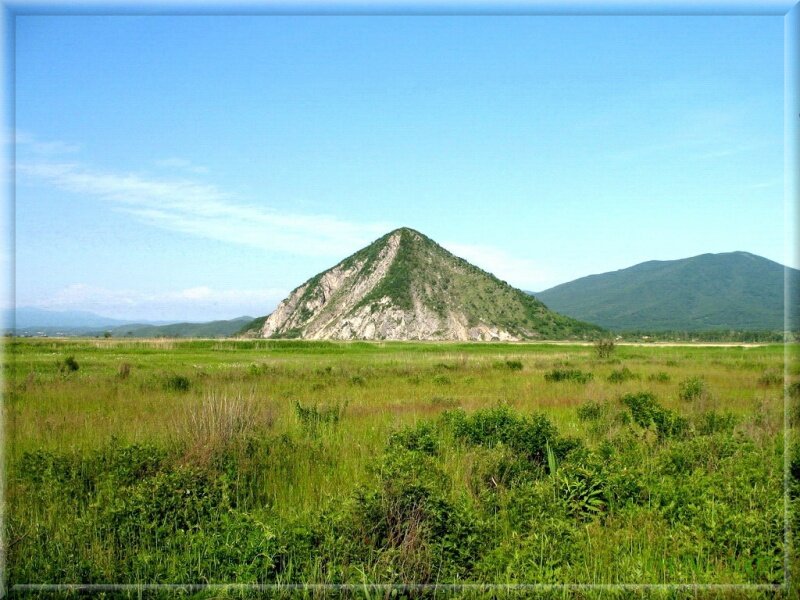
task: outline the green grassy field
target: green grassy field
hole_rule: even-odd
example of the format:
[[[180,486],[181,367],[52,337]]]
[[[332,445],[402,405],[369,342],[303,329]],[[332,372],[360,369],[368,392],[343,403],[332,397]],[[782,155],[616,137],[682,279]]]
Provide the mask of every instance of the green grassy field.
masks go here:
[[[15,340],[5,346],[5,417],[7,585],[38,583],[171,583],[352,584],[393,583],[780,584],[784,582],[784,391],[794,420],[800,372],[792,359],[784,380],[784,347],[618,346],[609,358],[598,358],[592,346],[532,344],[339,343],[286,341],[53,340]],[[556,590],[553,597],[602,595],[610,592]],[[739,597],[775,597],[772,591],[742,590]],[[792,499],[800,463],[790,455]],[[694,597],[696,590],[667,590],[671,597]]]

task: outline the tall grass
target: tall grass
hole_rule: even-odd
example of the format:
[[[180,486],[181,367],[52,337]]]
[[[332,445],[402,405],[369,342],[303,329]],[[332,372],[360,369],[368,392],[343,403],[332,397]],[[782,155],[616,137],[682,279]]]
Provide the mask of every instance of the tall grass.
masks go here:
[[[33,340],[10,343],[6,400],[9,563],[10,582],[59,581],[428,582],[775,582],[781,578],[783,394],[793,398],[800,370],[790,368],[788,381],[771,374],[783,371],[783,348],[616,347],[612,358],[598,359],[592,346],[500,344],[382,344],[96,340]],[[702,380],[702,398],[684,402],[680,396],[689,380]],[[59,366],[70,355],[80,368],[65,374]],[[178,376],[189,386],[164,385]],[[610,377],[625,369],[636,377]]]
[[[210,392],[205,394],[199,402],[186,405],[175,425],[175,445],[185,447],[185,457],[189,460],[205,466],[247,440],[249,436],[253,435],[259,425],[268,429],[272,422],[271,414],[259,422],[255,394]]]

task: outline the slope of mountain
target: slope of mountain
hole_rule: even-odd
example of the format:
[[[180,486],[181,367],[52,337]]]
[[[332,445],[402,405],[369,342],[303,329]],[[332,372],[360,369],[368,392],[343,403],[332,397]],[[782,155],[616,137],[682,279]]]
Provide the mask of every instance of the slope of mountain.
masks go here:
[[[199,323],[186,322],[163,325],[138,325],[117,327],[110,330],[114,337],[164,337],[187,338],[214,338],[231,337],[240,332],[242,328],[254,320],[249,315],[229,320],[221,320]]]
[[[590,337],[599,333],[601,328],[553,313],[539,301],[450,253],[422,234],[409,228],[401,228],[387,234],[328,270],[313,277],[297,288],[267,317],[255,321],[246,334],[260,337],[322,339],[506,340]]]
[[[748,330],[782,330],[784,326],[784,273],[788,278],[792,310],[796,313],[800,289],[800,272],[744,251],[718,254],[705,254],[685,259],[666,261],[650,261],[617,271],[584,277],[533,295],[552,309],[575,318],[589,321],[614,330],[638,330],[661,331],[669,330],[702,331],[721,329]]]

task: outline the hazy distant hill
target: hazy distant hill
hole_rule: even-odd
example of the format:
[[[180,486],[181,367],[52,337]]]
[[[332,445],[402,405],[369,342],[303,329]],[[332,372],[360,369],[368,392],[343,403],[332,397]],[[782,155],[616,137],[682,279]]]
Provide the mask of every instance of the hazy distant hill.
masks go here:
[[[58,311],[42,309],[31,307],[18,307],[14,312],[16,329],[37,328],[64,328],[69,329],[80,328],[85,329],[94,328],[111,327],[133,323],[134,321],[110,318],[87,311]]]
[[[452,254],[422,234],[409,228],[401,228],[387,234],[328,270],[315,276],[296,289],[266,318],[256,319],[247,334],[259,337],[325,339],[385,339],[488,340],[549,339],[588,337],[600,333],[600,328],[553,312],[530,296]]]
[[[745,252],[717,253],[670,261],[650,261],[620,270],[581,278],[533,295],[552,309],[575,318],[590,321],[613,330],[647,330],[654,331],[675,330],[698,331],[720,329],[751,330],[782,330],[784,325],[784,266],[762,257]],[[800,288],[800,271],[786,268],[790,281],[790,297],[794,299],[792,306],[796,314]]]
[[[95,336],[110,332],[113,337],[231,337],[253,320],[249,315],[229,320],[221,320],[199,323],[175,323],[159,321],[136,322],[106,317],[87,311],[52,311],[28,307],[19,307],[16,311],[15,333],[20,335],[77,336]],[[11,311],[6,311],[4,327],[11,329]]]

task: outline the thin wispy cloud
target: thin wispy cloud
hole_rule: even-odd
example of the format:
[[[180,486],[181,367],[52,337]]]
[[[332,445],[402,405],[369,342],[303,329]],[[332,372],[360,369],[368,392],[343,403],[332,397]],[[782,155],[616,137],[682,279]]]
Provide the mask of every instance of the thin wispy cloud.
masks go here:
[[[204,166],[195,164],[191,161],[186,159],[176,157],[164,158],[166,159],[157,160],[154,164],[158,167],[165,169],[181,171],[196,174],[203,174],[208,172],[208,168]]]
[[[157,162],[159,167],[184,171],[184,176],[158,177],[146,174],[103,171],[76,161],[30,161],[17,164],[18,182],[44,184],[102,202],[113,210],[124,212],[140,222],[166,230],[272,252],[341,258],[375,239],[393,227],[388,223],[362,223],[343,220],[333,216],[281,212],[259,205],[245,203],[237,196],[211,183],[202,182],[185,174],[197,165],[174,156]],[[170,312],[186,302],[226,305],[226,314],[233,314],[235,306],[274,306],[285,294],[285,290],[220,291],[202,287],[160,294],[147,294],[126,290],[112,290],[77,284],[32,304],[42,308],[65,309],[82,307],[91,310],[119,314],[129,309],[148,314]],[[451,251],[516,286],[528,289],[545,289],[554,276],[534,261],[514,256],[496,247],[453,242],[444,244]]]
[[[765,189],[769,188],[783,186],[785,182],[781,179],[776,178],[770,180],[753,183],[748,186],[747,185],[748,189]]]
[[[18,148],[24,149],[38,155],[45,156],[50,156],[77,153],[80,149],[80,145],[57,140],[42,140],[30,133],[22,131],[17,131],[14,137],[14,141]]]
[[[392,227],[385,223],[362,223],[343,220],[331,215],[313,215],[276,211],[260,205],[246,204],[234,195],[212,184],[198,182],[190,178],[158,178],[137,174],[100,171],[75,162],[26,162],[17,165],[17,174],[32,181],[43,182],[62,190],[95,198],[104,202],[112,209],[122,211],[142,222],[160,228],[233,244],[243,245],[267,251],[314,256],[339,256],[353,251],[383,234]]]

